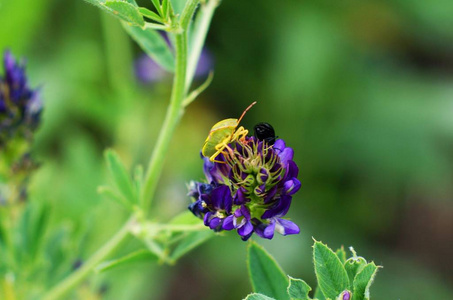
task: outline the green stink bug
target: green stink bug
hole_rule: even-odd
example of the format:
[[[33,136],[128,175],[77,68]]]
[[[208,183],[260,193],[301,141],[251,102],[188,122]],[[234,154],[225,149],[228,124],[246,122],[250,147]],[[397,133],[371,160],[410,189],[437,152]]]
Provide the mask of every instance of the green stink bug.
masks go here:
[[[209,158],[210,161],[214,162],[225,163],[214,159],[226,148],[228,144],[243,138],[248,135],[248,130],[244,129],[242,126],[238,128],[237,127],[247,111],[254,105],[256,104],[256,100],[246,108],[242,114],[239,119],[231,118],[220,121],[213,126],[210,131],[208,136],[203,145],[202,150],[202,155]]]

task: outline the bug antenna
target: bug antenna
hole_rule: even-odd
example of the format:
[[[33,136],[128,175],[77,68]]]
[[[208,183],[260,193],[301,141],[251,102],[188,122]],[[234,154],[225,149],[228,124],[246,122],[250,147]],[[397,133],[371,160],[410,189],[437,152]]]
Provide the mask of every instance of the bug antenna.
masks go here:
[[[257,101],[255,101],[249,105],[244,111],[238,120],[238,124],[239,124],[246,113],[249,109],[257,103]]]

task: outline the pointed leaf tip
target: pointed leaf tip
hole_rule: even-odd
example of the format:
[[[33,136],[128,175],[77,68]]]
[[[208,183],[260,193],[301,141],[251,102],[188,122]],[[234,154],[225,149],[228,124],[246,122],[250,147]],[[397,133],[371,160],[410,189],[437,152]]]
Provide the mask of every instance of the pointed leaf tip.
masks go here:
[[[263,294],[269,297],[281,300],[288,300],[290,299],[287,293],[288,279],[281,268],[270,254],[261,246],[252,241],[248,244],[248,266],[249,274],[254,292]]]
[[[335,299],[338,295],[349,287],[349,278],[343,265],[337,255],[326,245],[320,242],[315,242],[314,246],[313,255],[316,276],[318,281],[319,288],[321,289],[323,295],[327,298]]]

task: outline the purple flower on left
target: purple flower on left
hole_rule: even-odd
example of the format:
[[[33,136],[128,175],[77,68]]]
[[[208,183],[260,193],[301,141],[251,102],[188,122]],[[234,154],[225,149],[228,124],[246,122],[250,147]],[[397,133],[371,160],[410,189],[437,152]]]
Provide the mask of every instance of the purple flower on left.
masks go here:
[[[5,51],[3,57],[3,72],[0,70],[0,188],[0,206],[6,206],[24,203],[28,197],[28,181],[31,174],[38,166],[34,161],[31,155],[31,146],[33,139],[33,135],[40,123],[42,108],[42,103],[39,89],[32,89],[29,84],[25,70],[25,63],[23,59],[18,62],[10,51]]]
[[[39,89],[32,89],[29,85],[25,70],[25,60],[17,61],[10,51],[4,51],[3,61],[4,75],[0,74],[0,148],[4,147],[8,141],[17,137],[24,138],[31,141],[32,134],[39,125],[41,117],[42,107],[42,103]]]

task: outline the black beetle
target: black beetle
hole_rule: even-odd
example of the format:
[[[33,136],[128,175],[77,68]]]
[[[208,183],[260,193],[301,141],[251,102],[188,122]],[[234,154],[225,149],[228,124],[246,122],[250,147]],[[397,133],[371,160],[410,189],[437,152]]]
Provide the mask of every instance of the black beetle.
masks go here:
[[[261,122],[263,123],[259,123],[254,126],[254,135],[258,140],[267,142],[269,145],[273,145],[275,142],[276,138],[274,129],[269,123]]]

